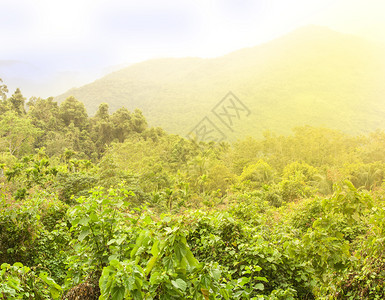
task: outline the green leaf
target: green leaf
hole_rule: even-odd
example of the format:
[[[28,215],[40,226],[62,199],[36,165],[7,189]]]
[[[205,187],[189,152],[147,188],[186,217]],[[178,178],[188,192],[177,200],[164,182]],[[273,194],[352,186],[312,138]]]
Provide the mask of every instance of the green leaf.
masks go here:
[[[46,272],[40,272],[39,277],[40,278],[51,288],[49,288],[52,298],[54,299],[56,299],[60,298],[62,290],[62,289],[52,278],[48,277],[48,273]]]
[[[220,294],[222,295],[225,300],[229,300],[230,299],[230,295],[228,290],[224,288],[220,290]]]
[[[173,279],[171,282],[175,287],[183,291],[185,291],[187,287],[187,285],[185,281],[179,278],[174,281]]]
[[[136,253],[141,246],[147,234],[147,231],[142,231],[138,238],[137,238],[135,246],[132,250],[130,254],[130,257],[133,258],[136,254]]]
[[[254,269],[254,271],[258,272],[262,270],[263,269],[259,266],[255,266]]]
[[[243,277],[239,279],[238,278],[238,283],[240,286],[244,286],[246,284],[250,281],[250,278],[248,277]]]
[[[120,267],[120,263],[119,260],[115,259],[112,259],[110,262],[110,266],[117,268],[119,265]]]
[[[10,266],[10,264],[6,263],[2,263],[0,268],[3,269],[9,268]]]
[[[112,289],[111,296],[111,300],[120,300],[124,299],[125,289],[125,287],[121,286],[114,286]]]
[[[150,284],[152,285],[156,284],[159,278],[160,274],[159,272],[153,272],[151,275],[150,280]]]
[[[95,222],[99,221],[99,220],[98,216],[94,213],[91,213],[90,216],[91,221]]]
[[[151,217],[147,215],[143,220],[146,224],[151,224],[152,222],[152,221]]]
[[[155,264],[157,260],[157,256],[153,256],[149,261],[147,265],[145,270],[145,274],[148,275],[151,271]]]
[[[116,239],[112,239],[106,243],[108,244],[106,245],[110,245],[116,242]]]
[[[121,236],[120,238],[116,239],[116,241],[117,245],[121,245],[126,239],[127,238],[126,235]]]
[[[159,252],[159,247],[158,249],[159,241],[160,240],[156,240],[153,245],[151,249],[151,254],[154,256],[158,256]]]
[[[218,269],[214,269],[212,270],[213,278],[217,281],[219,281],[221,273],[222,272]]]
[[[90,218],[88,217],[83,217],[79,222],[80,225],[87,225],[90,220]]]
[[[198,267],[199,265],[199,264],[198,260],[194,257],[192,252],[188,249],[186,249],[186,251],[185,256],[191,268],[192,267]]]
[[[21,268],[23,267],[23,264],[19,262],[17,262],[13,264],[13,266]]]
[[[174,264],[174,261],[172,257],[171,256],[167,256],[163,258],[162,261],[166,269],[172,269]]]
[[[134,300],[141,300],[143,299],[142,294],[140,290],[134,290],[132,291],[131,292],[131,296],[132,296]]]
[[[268,280],[264,277],[255,277],[254,279],[266,282],[268,282]]]
[[[53,299],[60,299],[61,297],[62,290],[60,286],[56,284],[55,286],[51,286],[50,288],[50,292]]]
[[[99,280],[99,284],[102,296],[106,295],[109,288],[109,284],[108,284],[111,277],[110,274],[112,273],[112,269],[109,265],[108,267],[103,268],[102,274]]]
[[[108,261],[110,261],[117,260],[119,256],[118,254],[113,254],[108,257]]]
[[[83,241],[85,237],[87,237],[91,232],[90,228],[87,228],[83,230],[79,235],[78,239],[79,241]]]

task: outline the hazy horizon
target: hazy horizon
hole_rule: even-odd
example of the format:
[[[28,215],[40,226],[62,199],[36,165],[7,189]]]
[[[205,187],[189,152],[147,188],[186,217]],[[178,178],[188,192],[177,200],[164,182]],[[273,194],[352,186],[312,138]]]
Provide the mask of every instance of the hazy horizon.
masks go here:
[[[325,26],[335,31],[357,35],[376,42],[385,44],[385,19],[384,15],[385,3],[379,0],[361,1],[310,1],[298,0],[288,3],[282,0],[270,1],[190,1],[181,1],[170,0],[160,3],[156,1],[128,1],[117,0],[111,1],[95,0],[57,2],[41,0],[31,2],[26,0],[16,1],[5,0],[0,13],[1,31],[4,42],[0,50],[0,76],[9,87],[11,94],[16,87],[20,87],[25,97],[36,96],[46,97],[58,95],[72,87],[90,82],[120,67],[154,58],[169,57],[218,57],[239,49],[256,46],[275,39],[303,26],[312,25]]]

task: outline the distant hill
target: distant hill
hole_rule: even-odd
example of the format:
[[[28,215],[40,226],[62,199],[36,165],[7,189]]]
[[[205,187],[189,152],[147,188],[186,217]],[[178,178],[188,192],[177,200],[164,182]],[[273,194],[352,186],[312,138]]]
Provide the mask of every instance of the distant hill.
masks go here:
[[[285,36],[262,45],[237,51],[222,57],[212,59],[190,58],[175,58],[151,60],[132,65],[79,88],[72,89],[55,99],[61,101],[71,95],[84,102],[89,113],[93,114],[101,102],[108,102],[112,112],[123,105],[131,110],[140,108],[151,125],[160,126],[170,132],[186,135],[206,116],[206,129],[213,125],[230,139],[241,138],[245,136],[259,136],[268,129],[283,134],[290,132],[291,128],[307,124],[332,128],[355,134],[371,131],[378,128],[385,129],[385,51],[383,47],[353,36],[341,34],[322,27],[310,26],[295,31]],[[227,99],[216,107],[230,90],[241,102],[234,100],[239,110],[231,109],[231,100]],[[221,105],[227,103],[227,114],[232,113],[234,117],[219,114],[225,112]]]

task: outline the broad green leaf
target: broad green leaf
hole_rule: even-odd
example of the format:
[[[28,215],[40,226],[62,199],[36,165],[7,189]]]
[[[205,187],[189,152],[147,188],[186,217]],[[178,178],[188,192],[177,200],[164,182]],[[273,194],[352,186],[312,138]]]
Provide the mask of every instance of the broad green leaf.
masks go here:
[[[23,267],[23,264],[19,262],[17,262],[13,264],[13,266],[21,268]]]
[[[111,295],[111,300],[120,300],[124,299],[125,289],[125,287],[121,286],[115,286],[112,288]]]
[[[148,275],[150,273],[154,266],[157,260],[157,256],[153,256],[149,261],[147,265],[145,270],[145,274]]]
[[[141,291],[137,290],[133,290],[131,293],[131,297],[132,296],[134,300],[141,300],[143,299]]]
[[[102,274],[99,280],[99,284],[101,291],[102,296],[103,294],[104,296],[107,291],[109,278],[110,278],[110,273],[111,267],[106,267],[104,268],[103,269]]]
[[[187,287],[187,285],[185,281],[179,278],[174,281],[173,279],[171,282],[175,287],[183,291],[185,291]]]
[[[151,217],[147,215],[143,220],[146,224],[151,224],[152,222],[152,221]]]
[[[1,269],[5,269],[10,267],[10,264],[6,263],[2,263],[1,265]]]
[[[79,241],[83,241],[85,237],[87,237],[91,232],[90,228],[87,228],[83,230],[79,235],[78,239]]]
[[[182,242],[178,242],[174,244],[174,249],[176,257],[177,257],[178,261],[181,261],[185,255],[187,251],[186,251],[187,249],[185,245],[186,244],[180,243]]]
[[[153,272],[151,275],[150,280],[150,284],[152,285],[156,284],[159,278],[160,274],[159,272]]]
[[[145,239],[147,232],[142,231],[138,238],[137,238],[135,246],[132,250],[130,254],[130,257],[133,258],[138,250],[141,246],[143,242],[144,238]]]
[[[266,282],[268,282],[268,280],[264,277],[254,277],[254,279]]]
[[[116,242],[116,239],[112,239],[106,243],[108,244],[106,245],[110,245]]]
[[[199,261],[193,256],[192,252],[188,249],[186,249],[186,251],[185,256],[191,268],[192,267],[198,267],[199,265]]]
[[[212,270],[213,278],[217,281],[219,281],[221,273],[222,272],[218,269],[214,269]]]
[[[61,297],[62,292],[62,288],[59,285],[55,284],[55,286],[50,286],[50,292],[53,299],[60,299]]]
[[[158,249],[159,241],[160,240],[156,240],[153,245],[151,249],[151,254],[154,256],[158,256],[159,252],[159,247]]]
[[[90,220],[90,218],[88,217],[83,217],[79,222],[79,224],[83,225],[87,225]]]
[[[126,235],[121,236],[120,238],[116,239],[116,241],[117,245],[121,245],[126,239],[127,238]]]
[[[116,259],[112,259],[110,262],[110,266],[115,267],[115,268],[119,266],[120,264],[120,262]]]
[[[108,261],[110,261],[110,262],[114,260],[117,260],[119,256],[118,254],[113,254],[108,257]]]
[[[223,296],[225,300],[229,300],[230,298],[229,292],[228,290],[223,288],[223,289],[220,290],[220,294]],[[205,297],[205,299],[209,299],[207,298]]]
[[[91,213],[90,215],[90,219],[94,222],[100,221],[99,220],[98,216],[94,213]]]
[[[254,271],[258,272],[262,270],[263,269],[259,266],[255,266],[254,269]]]
[[[246,284],[250,281],[250,277],[243,277],[238,279],[238,283],[240,286],[244,286]]]

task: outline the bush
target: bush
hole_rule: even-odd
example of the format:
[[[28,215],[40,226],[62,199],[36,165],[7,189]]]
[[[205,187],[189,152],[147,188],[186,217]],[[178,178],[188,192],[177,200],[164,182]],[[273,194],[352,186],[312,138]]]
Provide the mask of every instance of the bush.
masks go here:
[[[66,250],[68,248],[69,234],[65,217],[68,206],[48,193],[40,192],[21,203],[14,203],[4,204],[0,208],[0,263],[6,262],[11,264],[19,262],[29,266],[35,266],[40,265],[50,270],[53,277],[57,280],[61,281],[64,277]]]
[[[70,199],[73,197],[75,198],[77,197],[84,196],[88,195],[88,191],[94,187],[98,183],[98,178],[94,175],[86,173],[59,173],[57,180],[56,185],[59,191],[59,199],[67,203],[74,202]]]
[[[44,269],[37,273],[37,268],[29,268],[20,263],[16,263],[12,265],[5,263],[3,263],[0,268],[0,299],[60,299],[62,293],[62,289],[49,275]]]

